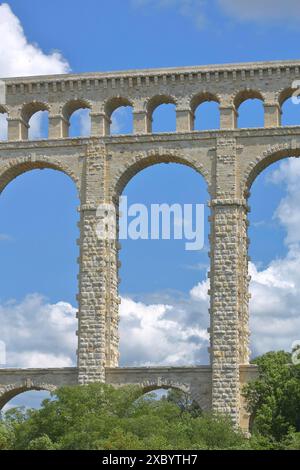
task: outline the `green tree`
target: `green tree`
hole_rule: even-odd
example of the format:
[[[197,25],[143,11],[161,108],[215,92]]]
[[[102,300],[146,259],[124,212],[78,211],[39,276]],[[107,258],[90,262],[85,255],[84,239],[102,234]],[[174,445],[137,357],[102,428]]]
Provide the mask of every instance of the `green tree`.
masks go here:
[[[170,389],[167,394],[166,398],[162,397],[168,401],[174,403],[178,406],[182,413],[187,412],[191,414],[196,417],[201,415],[202,411],[200,407],[197,402],[194,401],[189,394],[177,389]]]
[[[252,430],[253,434],[260,434],[262,438],[268,439],[270,447],[271,445],[279,442],[291,433],[300,431],[300,366],[292,364],[291,359],[291,354],[283,351],[277,352],[270,352],[260,357],[256,358],[253,362],[258,365],[259,375],[258,379],[252,382],[245,387],[244,394],[248,402],[248,409],[252,416]]]
[[[194,415],[186,406],[182,407],[177,399],[158,399],[154,396],[143,396],[143,391],[137,387],[123,387],[117,389],[105,384],[91,384],[83,386],[61,388],[53,394],[52,400],[45,400],[39,410],[21,410],[13,409],[6,413],[3,420],[4,429],[11,436],[10,447],[16,449],[50,450],[55,449],[100,449],[117,449],[121,450],[130,449],[228,449],[248,447],[248,443],[242,434],[234,429],[229,419],[211,414]]]

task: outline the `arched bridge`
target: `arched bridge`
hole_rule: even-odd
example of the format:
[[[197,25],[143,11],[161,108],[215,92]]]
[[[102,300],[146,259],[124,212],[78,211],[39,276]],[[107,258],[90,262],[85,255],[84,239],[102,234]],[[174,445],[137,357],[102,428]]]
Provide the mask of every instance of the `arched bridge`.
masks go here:
[[[16,390],[46,386],[50,389],[64,383],[87,383],[95,381],[107,381],[116,385],[124,383],[139,383],[154,386],[171,384],[188,388],[208,408],[230,414],[234,422],[243,424],[244,414],[241,396],[241,385],[255,375],[255,368],[249,366],[249,318],[248,309],[249,293],[248,256],[248,199],[252,183],[262,170],[275,161],[292,156],[300,157],[300,126],[281,126],[281,118],[283,102],[298,92],[296,85],[300,78],[300,61],[279,61],[102,73],[95,73],[3,79],[0,112],[7,114],[8,140],[0,143],[0,192],[18,175],[35,168],[52,168],[65,173],[75,182],[80,198],[79,276],[78,295],[78,363],[76,369],[21,371],[0,370],[0,384],[3,396],[13,396]],[[210,222],[210,341],[211,367],[130,369],[118,368],[118,322],[119,318],[118,271],[118,241],[98,240],[96,229],[99,219],[97,208],[99,204],[110,203],[118,209],[118,198],[128,181],[143,168],[160,162],[177,162],[191,167],[202,175],[208,185],[211,211]],[[238,129],[238,109],[246,99],[260,99],[264,107],[264,128]],[[194,130],[195,109],[202,103],[213,100],[219,105],[220,129],[201,131]],[[162,103],[173,103],[176,108],[176,132],[161,134],[152,132],[153,111]],[[110,135],[111,115],[119,106],[131,106],[133,114],[133,134]],[[69,138],[70,118],[75,110],[90,108],[91,136],[84,138]],[[27,136],[31,117],[40,110],[48,111],[49,139],[29,141]]]

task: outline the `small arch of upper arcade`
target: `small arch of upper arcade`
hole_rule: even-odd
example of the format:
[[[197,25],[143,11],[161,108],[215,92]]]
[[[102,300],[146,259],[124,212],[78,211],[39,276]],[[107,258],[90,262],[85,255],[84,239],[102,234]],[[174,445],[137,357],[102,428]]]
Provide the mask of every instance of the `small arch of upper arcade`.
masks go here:
[[[216,103],[218,110],[219,115],[220,113],[221,97],[216,94],[217,93],[212,93],[208,91],[203,91],[199,93],[198,93],[191,98],[190,102],[191,122],[190,126],[191,130],[195,130],[196,113],[202,106],[203,105],[207,103]],[[218,129],[219,126],[214,127]],[[204,121],[206,120],[204,117]]]
[[[104,73],[3,79],[5,86],[4,98],[0,103],[0,112],[7,111],[9,140],[25,140],[28,136],[28,126],[30,118],[38,111],[49,111],[49,138],[61,138],[68,137],[69,124],[72,114],[79,109],[90,109],[91,136],[104,136],[110,134],[112,114],[120,107],[130,107],[133,118],[133,134],[148,134],[152,132],[152,118],[158,106],[165,104],[173,104],[176,116],[176,132],[190,132],[194,130],[194,117],[197,107],[206,102],[215,102],[220,116],[220,129],[234,129],[238,127],[237,117],[239,107],[249,99],[258,99],[262,101],[265,127],[277,127],[281,125],[282,106],[300,86],[300,61],[279,61],[206,66]]]
[[[110,97],[104,104],[104,107],[102,131],[103,135],[110,135],[112,130],[112,125],[113,123],[112,118],[114,113],[121,108],[131,108],[132,112],[134,106],[133,102],[128,98],[121,96]]]
[[[61,108],[60,113],[57,117],[57,123],[58,127],[57,132],[62,137],[69,137],[70,133],[71,121],[72,116],[77,112],[84,110],[92,110],[92,104],[89,100],[76,98],[70,100],[64,104]],[[90,119],[90,117],[87,118]]]

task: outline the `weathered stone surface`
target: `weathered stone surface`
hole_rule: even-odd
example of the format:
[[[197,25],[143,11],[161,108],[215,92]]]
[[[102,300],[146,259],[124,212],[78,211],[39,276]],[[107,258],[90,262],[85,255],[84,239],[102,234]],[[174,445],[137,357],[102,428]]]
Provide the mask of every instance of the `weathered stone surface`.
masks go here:
[[[78,311],[78,368],[59,373],[56,369],[14,372],[10,376],[6,370],[0,370],[0,396],[12,396],[25,388],[50,388],[65,383],[87,383],[95,381],[105,381],[118,385],[125,383],[138,383],[145,388],[171,386],[187,390],[205,407],[230,414],[233,420],[246,428],[247,416],[241,396],[241,385],[255,377],[256,369],[248,365],[249,356],[248,295],[249,278],[248,271],[247,202],[252,182],[263,169],[277,160],[291,156],[300,157],[300,126],[281,127],[280,123],[282,103],[293,94],[292,82],[300,79],[300,61],[268,62],[119,72],[4,79],[6,90],[6,103],[1,103],[0,111],[8,114],[8,142],[0,142],[0,192],[19,174],[35,168],[51,168],[64,172],[75,182],[80,198],[80,238]],[[118,198],[128,181],[137,173],[148,166],[163,162],[176,162],[190,166],[203,176],[207,184],[211,200],[210,268],[211,368],[118,368],[118,266],[118,242],[98,240],[95,229],[98,223],[97,208],[101,203],[113,203],[118,211]],[[260,98],[265,104],[265,128],[237,129],[238,107],[247,98]],[[194,131],[194,115],[196,106],[211,99],[219,103],[221,130]],[[161,103],[174,103],[176,107],[177,132],[154,135],[151,131],[153,110]],[[132,105],[135,131],[132,135],[110,135],[111,113],[121,105]],[[91,138],[68,138],[69,120],[72,113],[78,108],[89,108],[91,112]],[[28,141],[28,128],[30,117],[39,110],[49,110],[49,140]],[[6,395],[10,386],[13,394]]]

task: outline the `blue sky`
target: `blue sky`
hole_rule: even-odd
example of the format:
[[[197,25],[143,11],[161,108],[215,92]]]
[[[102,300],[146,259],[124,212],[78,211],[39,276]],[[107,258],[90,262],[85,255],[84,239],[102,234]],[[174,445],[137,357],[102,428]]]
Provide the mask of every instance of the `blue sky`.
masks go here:
[[[0,43],[0,76],[10,76],[52,73],[98,71],[248,61],[292,59],[299,58],[299,31],[297,27],[300,15],[297,1],[259,0],[112,0],[108,2],[59,0],[12,0],[0,4],[0,33],[5,40]],[[8,185],[0,199],[0,314],[2,325],[2,340],[7,343],[8,366],[61,366],[74,364],[76,340],[74,335],[77,285],[77,195],[72,182],[66,176],[50,170],[27,172]],[[184,241],[122,241],[121,260],[121,357],[121,364],[198,364],[207,362],[208,301],[206,272],[208,265],[208,208],[205,209],[205,247],[199,252],[184,251]],[[271,349],[289,348],[300,327],[298,308],[300,300],[300,232],[300,200],[297,193],[297,177],[300,173],[298,160],[291,160],[272,165],[259,176],[252,187],[250,220],[252,292],[251,310],[252,350],[255,355]],[[205,184],[201,176],[180,165],[170,164],[151,167],[136,176],[124,190],[130,202],[206,203],[208,199]],[[239,127],[261,126],[263,109],[257,99],[241,105]],[[174,127],[174,108],[166,104],[154,113],[154,132],[172,131]],[[197,129],[218,128],[218,110],[211,102],[197,112]],[[129,133],[131,125],[129,110],[124,108],[113,116],[114,132]],[[300,124],[300,108],[287,102],[284,109],[284,124]],[[72,135],[88,133],[86,112],[74,116]],[[45,121],[36,116],[32,122],[32,136],[42,137],[46,129]],[[0,135],[5,138],[4,123],[0,120]]]
[[[96,0],[86,0],[83,5],[80,1],[62,0],[41,1],[37,0],[14,0],[7,2],[21,20],[29,41],[37,43],[47,53],[56,48],[60,50],[69,62],[74,72],[185,65],[280,59],[298,58],[298,42],[297,19],[299,15],[296,1],[287,1],[283,3],[276,0],[262,2],[270,8],[266,8],[257,0],[252,1],[178,0],[112,0],[108,2],[100,2]],[[282,10],[278,16],[279,21],[273,20],[272,12],[277,4],[282,4]],[[251,19],[250,9],[258,19],[261,15],[261,21],[247,20],[247,12]],[[238,5],[232,14],[233,4]],[[283,26],[282,19],[286,19]]]

